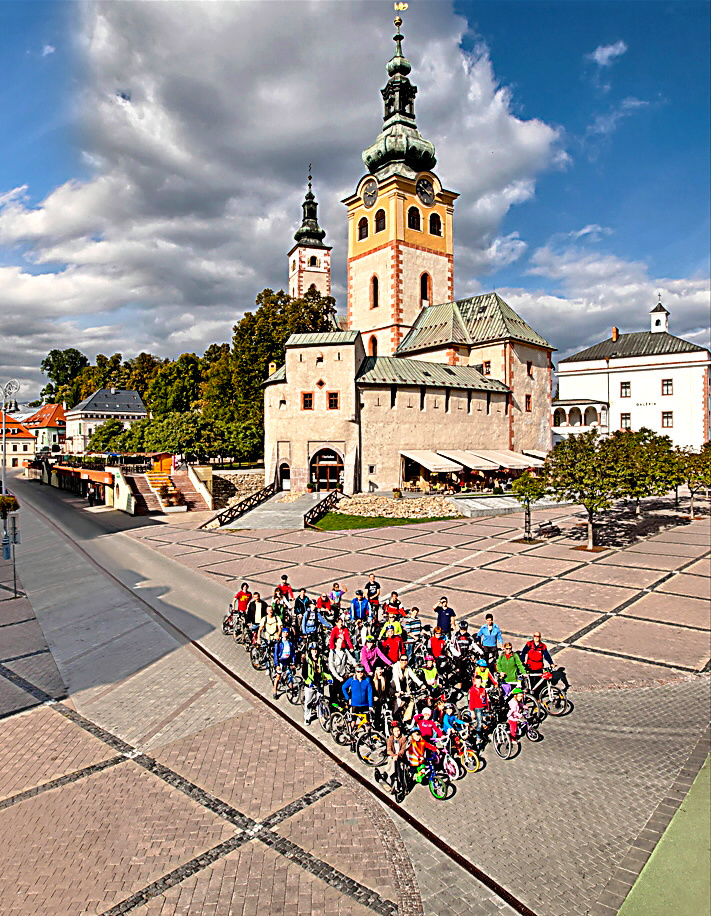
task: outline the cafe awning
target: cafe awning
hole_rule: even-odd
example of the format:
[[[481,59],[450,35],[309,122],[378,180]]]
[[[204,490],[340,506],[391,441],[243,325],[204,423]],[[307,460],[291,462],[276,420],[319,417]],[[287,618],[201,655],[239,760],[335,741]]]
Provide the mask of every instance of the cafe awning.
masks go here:
[[[458,463],[471,470],[478,470],[487,471],[498,470],[500,464],[496,464],[477,455],[470,451],[462,450],[439,450],[438,454]]]
[[[509,470],[516,470],[541,465],[543,462],[538,459],[530,457],[508,450],[493,450],[477,449],[472,451],[477,456],[493,463],[498,467],[502,467]]]
[[[543,461],[547,458],[548,452],[540,450],[532,449],[524,449],[522,453],[526,456],[531,456],[535,458],[539,459]]]
[[[461,464],[455,462],[433,451],[427,450],[410,450],[406,451],[400,451],[400,455],[417,463],[431,472],[436,473],[459,473],[463,470]]]

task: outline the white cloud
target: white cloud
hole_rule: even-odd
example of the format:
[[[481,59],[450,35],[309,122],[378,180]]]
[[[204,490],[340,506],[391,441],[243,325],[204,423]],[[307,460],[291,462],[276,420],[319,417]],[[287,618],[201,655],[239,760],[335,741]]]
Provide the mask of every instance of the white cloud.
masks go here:
[[[94,177],[56,187],[37,207],[29,204],[24,186],[0,195],[0,242],[7,247],[0,273],[0,329],[15,361],[25,359],[24,377],[40,381],[36,366],[50,347],[75,345],[91,356],[116,349],[128,355],[144,348],[168,356],[230,338],[232,326],[262,288],[286,285],[286,257],[300,216],[307,164],[313,162],[321,222],[334,249],[334,288],[344,311],[346,219],[340,199],[351,191],[363,172],[360,153],[380,131],[385,64],[392,53],[392,26],[380,6],[366,2],[339,3],[337,19],[330,4],[310,3],[168,3],[86,4],[81,7],[80,42],[85,78],[80,94],[82,160]],[[527,243],[514,232],[501,236],[500,225],[511,208],[534,197],[538,175],[567,163],[561,130],[538,120],[514,116],[511,92],[497,82],[486,45],[464,54],[459,47],[466,24],[446,3],[412,5],[407,17],[405,51],[412,60],[420,130],[437,144],[438,174],[461,196],[457,204],[458,284],[463,293],[479,276],[521,257]]]
[[[599,46],[592,52],[585,56],[590,60],[594,61],[599,67],[609,67],[614,61],[629,49],[623,40],[619,40],[612,44]]]
[[[55,47],[49,44],[44,44],[41,54],[42,57],[46,57],[54,53],[56,49]]]

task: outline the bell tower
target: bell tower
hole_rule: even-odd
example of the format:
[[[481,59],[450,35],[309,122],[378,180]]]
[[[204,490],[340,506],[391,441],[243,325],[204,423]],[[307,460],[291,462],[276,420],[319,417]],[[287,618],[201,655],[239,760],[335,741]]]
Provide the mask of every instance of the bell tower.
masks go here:
[[[317,214],[318,205],[312,190],[311,166],[309,164],[308,189],[302,206],[303,212],[302,224],[294,236],[296,243],[288,253],[289,273],[289,295],[294,298],[300,298],[313,285],[322,296],[331,296],[331,267],[330,263],[331,247],[324,244],[325,232],[319,225]]]
[[[414,104],[417,88],[408,79],[412,66],[402,53],[402,18],[395,18],[395,54],[387,64],[388,82],[381,92],[384,105],[384,126],[374,144],[364,151],[363,160],[369,172],[358,183],[355,193],[343,201],[348,212],[348,328],[362,331],[368,354],[392,356],[424,306],[454,300],[453,213],[457,193],[446,190],[433,170],[437,160],[434,145],[422,137],[416,126]]]

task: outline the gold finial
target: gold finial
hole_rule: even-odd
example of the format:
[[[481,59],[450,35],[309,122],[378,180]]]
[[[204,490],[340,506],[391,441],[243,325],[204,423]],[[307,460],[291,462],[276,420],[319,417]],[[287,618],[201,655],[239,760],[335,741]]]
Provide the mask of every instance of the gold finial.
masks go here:
[[[399,13],[400,12],[404,12],[408,7],[408,3],[404,2],[394,2],[394,10]],[[399,31],[400,25],[401,27],[403,21],[400,15],[397,15],[394,21],[395,26]]]

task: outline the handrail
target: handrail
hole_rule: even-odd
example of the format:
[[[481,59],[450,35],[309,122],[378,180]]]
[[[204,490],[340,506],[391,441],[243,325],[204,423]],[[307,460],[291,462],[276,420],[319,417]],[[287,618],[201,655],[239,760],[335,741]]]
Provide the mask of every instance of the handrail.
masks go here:
[[[278,492],[278,488],[276,484],[272,482],[261,490],[246,497],[239,502],[220,511],[198,526],[198,530],[212,526],[213,522],[217,521],[218,525],[214,527],[220,527],[233,521],[252,509],[262,504]]]
[[[319,520],[336,506],[341,498],[350,498],[339,489],[329,492],[327,496],[310,509],[304,516],[304,528],[311,527]]]

